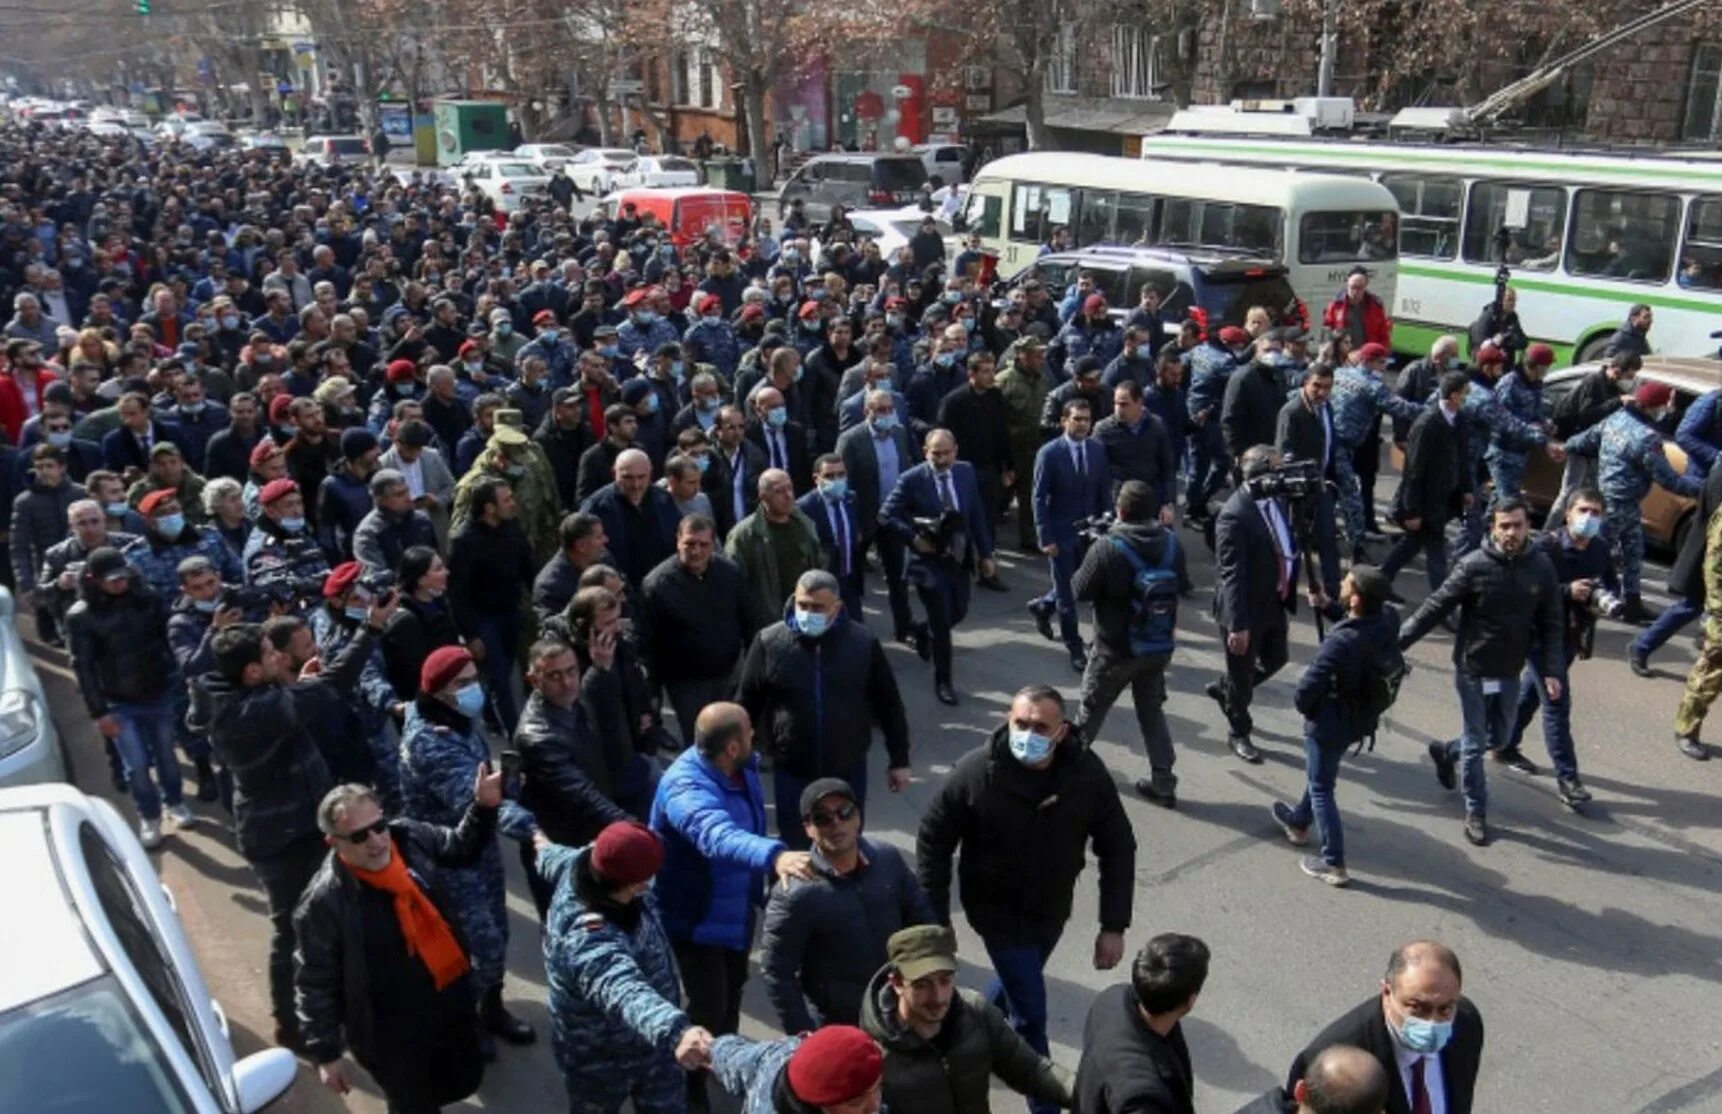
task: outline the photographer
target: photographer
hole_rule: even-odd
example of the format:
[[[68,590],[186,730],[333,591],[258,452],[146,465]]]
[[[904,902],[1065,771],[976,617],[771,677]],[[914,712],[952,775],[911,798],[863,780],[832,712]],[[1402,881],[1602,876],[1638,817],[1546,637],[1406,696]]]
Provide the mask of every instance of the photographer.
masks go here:
[[[1137,791],[1150,801],[1168,808],[1175,807],[1174,751],[1162,707],[1166,698],[1165,671],[1172,655],[1179,595],[1189,588],[1185,557],[1174,532],[1159,525],[1160,495],[1143,480],[1129,480],[1120,485],[1115,508],[1118,522],[1091,545],[1072,581],[1076,599],[1094,606],[1094,636],[1082,682],[1076,729],[1091,741],[1098,737],[1108,713],[1120,693],[1129,686],[1150,767],[1150,776],[1136,780]]]
[[[1329,400],[1334,384],[1334,370],[1329,364],[1312,363],[1300,387],[1281,408],[1276,423],[1276,445],[1288,461],[1303,461],[1314,465],[1322,485],[1313,499],[1297,508],[1298,524],[1313,531],[1323,590],[1328,600],[1338,597],[1339,567],[1334,505],[1331,483],[1337,480],[1336,457],[1349,450],[1335,440],[1333,414]]]
[[[1564,527],[1542,533],[1537,542],[1555,568],[1565,605],[1562,647],[1563,676],[1569,674],[1574,659],[1589,658],[1598,615],[1618,618],[1624,609],[1608,545],[1600,540],[1606,506],[1600,490],[1581,486],[1569,500]],[[1545,745],[1556,772],[1558,796],[1571,808],[1592,799],[1580,779],[1571,729],[1571,688],[1565,685],[1553,699],[1544,687],[1538,646],[1534,643],[1521,682],[1514,724],[1508,745],[1496,754],[1498,760],[1530,773],[1535,769],[1519,750],[1523,734],[1541,702]]]
[[[1247,449],[1238,464],[1244,481],[1230,496],[1216,518],[1216,583],[1213,608],[1226,656],[1226,673],[1204,689],[1219,705],[1229,724],[1228,747],[1243,761],[1260,764],[1263,757],[1250,739],[1253,722],[1249,710],[1254,687],[1270,678],[1286,663],[1288,652],[1288,616],[1294,611],[1300,560],[1293,534],[1291,508],[1278,496],[1272,473],[1283,464],[1279,452],[1265,443]]]

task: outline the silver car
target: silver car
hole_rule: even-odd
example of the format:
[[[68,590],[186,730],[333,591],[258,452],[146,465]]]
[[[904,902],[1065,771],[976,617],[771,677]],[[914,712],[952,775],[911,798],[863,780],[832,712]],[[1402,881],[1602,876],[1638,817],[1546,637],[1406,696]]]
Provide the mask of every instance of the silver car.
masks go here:
[[[0,586],[0,787],[67,781],[67,769],[60,741],[40,679],[19,635],[15,622],[16,602],[9,590]]]

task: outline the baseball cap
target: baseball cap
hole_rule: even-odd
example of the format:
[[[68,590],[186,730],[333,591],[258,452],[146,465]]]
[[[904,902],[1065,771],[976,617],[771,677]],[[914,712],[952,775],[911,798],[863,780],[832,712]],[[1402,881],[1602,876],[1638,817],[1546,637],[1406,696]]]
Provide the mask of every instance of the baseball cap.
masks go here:
[[[799,815],[805,820],[811,815],[820,800],[828,796],[840,796],[853,803],[858,803],[855,793],[847,781],[839,778],[828,777],[815,780],[804,789],[799,798]]]
[[[889,964],[901,978],[910,982],[934,973],[958,971],[954,932],[945,926],[929,924],[912,926],[893,933],[887,941],[887,958]]]

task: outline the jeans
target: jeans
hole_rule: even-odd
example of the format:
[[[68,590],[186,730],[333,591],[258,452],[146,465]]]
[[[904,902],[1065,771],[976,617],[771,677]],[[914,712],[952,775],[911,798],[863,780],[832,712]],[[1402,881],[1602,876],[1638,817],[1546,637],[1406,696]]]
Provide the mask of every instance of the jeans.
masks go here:
[[[1455,670],[1454,683],[1462,712],[1462,735],[1447,745],[1447,755],[1461,764],[1462,787],[1467,815],[1486,815],[1487,791],[1484,751],[1503,748],[1510,740],[1514,713],[1518,702],[1520,678],[1488,679]],[[1486,686],[1494,691],[1484,692]]]
[[[250,864],[264,887],[271,930],[268,964],[268,975],[273,1017],[278,1024],[297,1031],[293,983],[296,937],[293,924],[293,914],[301,896],[329,853],[321,837],[314,835],[299,840],[278,854],[252,860]]]
[[[120,732],[114,741],[124,766],[132,798],[141,818],[158,821],[162,813],[163,798],[170,807],[182,804],[182,780],[176,752],[175,714],[176,700],[170,692],[148,704],[112,703],[108,711],[119,722]],[[153,767],[156,779],[150,776]]]
[[[1178,781],[1172,771],[1175,755],[1163,708],[1166,697],[1165,674],[1171,653],[1140,657],[1119,656],[1097,640],[1093,648],[1081,683],[1078,726],[1091,744],[1099,735],[1109,711],[1125,687],[1131,690],[1137,719],[1150,766],[1152,784],[1159,789],[1173,789]]]
[[[487,683],[492,710],[507,734],[512,735],[517,724],[519,713],[514,694],[515,668],[514,659],[521,635],[520,615],[517,611],[501,614],[476,616],[475,633],[484,645],[485,657],[480,667]]]
[[[1036,608],[1055,606],[1058,614],[1061,637],[1067,649],[1074,653],[1082,647],[1076,601],[1071,581],[1080,563],[1083,548],[1080,542],[1068,539],[1059,542],[1058,555],[1048,558],[1051,581],[1050,589],[1035,601]]]
[[[1321,843],[1323,860],[1330,866],[1343,867],[1345,863],[1342,825],[1334,794],[1337,777],[1346,748],[1346,744],[1320,741],[1306,731],[1304,743],[1306,762],[1306,789],[1300,801],[1293,809],[1292,823],[1298,827],[1316,826]]]
[[[1043,1057],[1048,1054],[1047,1023],[1047,1003],[1044,968],[1057,940],[1046,943],[1020,943],[995,937],[983,937],[983,943],[996,973],[984,995],[1003,1011],[1024,1041]],[[1048,1104],[1031,1101],[1028,1106],[1032,1114],[1055,1114],[1057,1107]]]
[[[1681,597],[1675,599],[1657,618],[1650,626],[1638,634],[1630,644],[1629,652],[1634,656],[1647,657],[1658,649],[1688,624],[1703,614],[1702,605]]]
[[[777,826],[780,840],[792,850],[807,850],[811,845],[804,828],[800,811],[800,796],[809,784],[821,777],[839,777],[848,783],[855,796],[855,802],[865,820],[868,765],[865,755],[856,766],[846,771],[826,771],[809,778],[802,778],[785,770],[780,762],[773,765],[772,775]]]
[[[1417,532],[1405,532],[1397,539],[1380,567],[1380,571],[1392,581],[1420,550],[1425,556],[1427,574],[1431,591],[1436,590],[1447,577],[1448,563],[1443,529],[1430,527],[1425,521]]]
[[[1517,748],[1540,703],[1543,714],[1543,733],[1545,746],[1558,778],[1571,780],[1579,776],[1571,728],[1571,689],[1566,680],[1576,653],[1570,646],[1563,649],[1563,657],[1567,669],[1563,670],[1561,698],[1551,702],[1544,686],[1545,676],[1539,667],[1539,649],[1533,645],[1520,685],[1510,746]]]

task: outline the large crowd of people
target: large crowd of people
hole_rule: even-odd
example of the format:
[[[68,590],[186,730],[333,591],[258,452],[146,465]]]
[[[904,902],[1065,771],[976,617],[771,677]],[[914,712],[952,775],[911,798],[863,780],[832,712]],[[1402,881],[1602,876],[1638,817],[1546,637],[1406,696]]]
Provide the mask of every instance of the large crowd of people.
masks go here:
[[[1197,1005],[1210,958],[1200,939],[1163,933],[1128,958],[1137,842],[1111,773],[1088,745],[1128,687],[1149,767],[1134,787],[1150,803],[1177,808],[1176,749],[1162,711],[1194,543],[1215,549],[1212,617],[1226,664],[1207,689],[1238,761],[1256,763],[1251,697],[1288,662],[1289,624],[1301,601],[1332,625],[1299,682],[1308,792],[1272,813],[1314,879],[1349,882],[1335,783],[1344,751],[1374,730],[1405,673],[1402,651],[1443,623],[1453,630],[1460,731],[1428,755],[1442,786],[1462,789],[1465,838],[1487,843],[1487,763],[1534,768],[1519,743],[1538,711],[1563,800],[1583,805],[1566,674],[1601,614],[1642,617],[1640,500],[1651,483],[1698,495],[1654,445],[1669,389],[1634,377],[1651,311],[1635,308],[1611,357],[1546,419],[1538,391],[1555,353],[1522,340],[1507,302],[1461,363],[1461,338],[1445,337],[1389,385],[1388,318],[1361,268],[1321,316],[1321,338],[1259,306],[1234,323],[1163,322],[1155,288],[1119,317],[1083,274],[1065,291],[981,283],[972,251],[950,265],[921,238],[887,259],[844,218],[686,241],[630,207],[584,218],[549,197],[501,214],[479,190],[389,165],[334,167],[0,125],[0,297],[8,308],[0,382],[11,584],[42,642],[64,648],[148,848],[218,801],[267,897],[274,1034],[344,1093],[356,1059],[399,1111],[433,1110],[473,1092],[497,1047],[538,1037],[504,1002],[508,925],[499,834],[515,842],[542,922],[554,1050],[575,1111],[704,1109],[712,1082],[747,1095],[749,1111],[940,1114],[983,1110],[995,1075],[1039,1110],[1190,1111],[1195,1076],[1178,1021]],[[920,820],[913,859],[863,834],[878,732],[888,792],[909,785],[914,749],[899,676],[862,609],[870,578],[882,578],[888,635],[928,663],[937,700],[961,702],[954,639],[974,589],[1007,592],[996,557],[1012,518],[1016,546],[1047,569],[1027,616],[1082,677],[1075,700],[1045,682],[1021,686],[991,737],[953,765]],[[1396,951],[1375,996],[1321,1035],[1252,1111],[1469,1113],[1483,1033],[1450,950],[1418,941]],[[1075,1074],[1049,1060],[1045,977],[1090,854],[1097,860],[1096,970],[1128,965],[1129,979],[1094,1001]],[[1683,620],[1722,612],[1722,527],[1710,527],[1682,554],[1688,604],[1634,644],[1635,669]],[[1518,492],[1530,452],[1567,464],[1567,484],[1538,536]],[[1698,724],[1722,685],[1713,636],[1680,710],[1680,749],[1701,760]],[[736,1039],[750,956],[756,958],[785,1040]],[[1406,454],[1385,551],[1373,497],[1385,415]],[[955,909],[962,909],[997,977],[987,996],[956,987]],[[1402,622],[1393,578],[1421,554],[1432,591]]]

